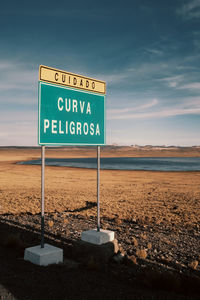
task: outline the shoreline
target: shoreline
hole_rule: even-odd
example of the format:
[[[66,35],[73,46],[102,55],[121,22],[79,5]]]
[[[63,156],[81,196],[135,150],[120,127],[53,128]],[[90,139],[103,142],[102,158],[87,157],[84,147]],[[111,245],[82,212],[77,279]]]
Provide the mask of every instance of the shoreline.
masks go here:
[[[119,169],[100,169],[101,173],[103,170],[103,172],[108,171],[108,172],[112,171],[127,172],[143,172],[168,173],[200,173],[200,170],[196,170],[192,171],[193,170],[185,171],[184,169],[184,171],[160,170],[134,170],[127,169],[129,170]],[[75,169],[79,170],[83,170],[96,171],[96,168],[91,168],[77,167],[67,166],[49,165],[45,165],[45,168],[49,167],[51,168],[55,167],[56,168],[70,169],[68,170],[72,169],[71,170]],[[39,164],[21,164],[18,162],[14,163],[13,164],[24,166],[32,166],[41,167],[41,165]]]
[[[101,171],[135,171],[158,172],[200,172],[200,161],[198,156],[176,157],[144,157],[116,156],[112,157],[105,156],[100,158],[101,160]],[[97,157],[87,156],[89,157],[69,157],[71,158],[49,157],[45,158],[46,162],[46,167],[53,167],[78,169],[97,170]],[[41,158],[33,158],[15,162],[18,165],[41,166]]]
[[[200,157],[200,147],[186,147],[169,149],[167,148],[162,149],[152,148],[147,148],[143,147],[139,149],[132,147],[123,147],[105,146],[101,148],[101,157]],[[96,157],[96,147],[89,146],[87,147],[46,147],[46,157],[54,156],[57,158],[65,158],[69,157],[70,158],[74,157],[78,158],[78,157],[82,158],[87,157]],[[28,160],[30,156],[36,159],[41,156],[41,147],[0,147],[0,160],[1,162],[2,156],[6,156],[6,154],[9,154],[9,157],[17,152],[18,157],[21,153],[23,155],[28,155]]]

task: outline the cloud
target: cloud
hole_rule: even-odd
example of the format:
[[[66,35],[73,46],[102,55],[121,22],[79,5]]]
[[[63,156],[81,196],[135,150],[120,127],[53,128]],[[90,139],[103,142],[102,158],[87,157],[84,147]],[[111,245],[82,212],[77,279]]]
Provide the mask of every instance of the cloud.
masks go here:
[[[199,90],[200,90],[200,82],[187,82],[190,81],[192,76],[192,73],[188,74],[184,74],[180,75],[167,77],[159,79],[157,80],[161,82],[166,82],[167,84],[170,88],[174,88],[178,90],[187,90],[195,92]]]
[[[30,123],[18,123],[14,124],[3,124],[5,125],[0,124],[0,145],[3,146],[13,146],[17,145],[22,146],[32,146],[37,145],[37,128],[34,124]]]
[[[195,82],[187,84],[177,87],[179,88],[177,89],[181,89],[196,90],[200,90],[200,82]]]
[[[95,75],[95,78],[101,78],[99,79],[103,78],[104,81],[108,84],[116,84],[126,79],[128,75],[126,72],[121,72],[123,73],[113,74],[104,74],[103,76],[101,75]]]
[[[38,70],[31,68],[28,66],[22,63],[15,61],[0,60],[0,92],[4,91],[17,90],[24,91],[24,90],[28,91],[32,90],[37,86],[38,76]]]
[[[37,145],[37,112],[28,111],[18,112],[11,110],[12,111],[8,111],[1,115],[0,122],[0,145],[3,146],[22,145],[30,146]]]
[[[11,61],[4,60],[0,60],[0,68],[1,72],[9,69],[13,67],[13,65]]]
[[[164,109],[159,111],[142,113],[136,114],[126,114],[111,116],[108,117],[108,119],[119,119],[117,120],[124,119],[144,119],[170,117],[181,115],[196,114],[200,114],[200,106],[199,108],[191,109],[177,109],[179,108],[173,109],[167,109],[169,110]]]
[[[38,70],[34,69],[31,65],[20,62],[13,60],[0,60],[0,108],[1,112],[5,110],[9,105],[11,110],[15,107],[16,110],[23,109],[23,105],[26,106],[32,106],[34,111],[37,109],[38,87]]]
[[[174,88],[178,86],[178,84],[182,81],[184,76],[182,75],[178,75],[176,76],[172,76],[163,78],[158,80],[158,81],[162,81],[167,83],[169,87],[170,87]]]
[[[135,111],[140,111],[151,107],[157,104],[158,102],[158,100],[156,99],[151,100],[153,101],[144,104],[140,106],[132,107],[134,108],[127,107],[129,108],[115,109],[108,109],[107,112],[109,115],[114,115],[118,114],[129,113]]]
[[[200,0],[191,0],[193,1],[189,1],[180,8],[177,11],[177,13],[187,18],[187,19],[191,19],[198,18],[200,17]]]
[[[37,111],[27,110],[19,111],[12,109],[14,110],[9,109],[11,110],[4,111],[4,112],[1,116],[0,121],[0,125],[9,123],[13,124],[22,123],[27,123],[25,124],[32,122],[30,123],[35,123],[37,126],[37,117],[38,119]]]
[[[164,52],[158,49],[156,49],[150,48],[152,49],[148,48],[150,49],[146,49],[146,52],[152,54],[156,56],[160,56],[164,55]]]
[[[175,117],[173,116],[187,115],[192,114],[196,115],[200,115],[200,97],[195,97],[193,98],[189,98],[183,100],[181,104],[176,104],[173,106],[169,107],[169,105],[164,105],[154,110],[148,110],[149,108],[154,106],[155,105],[147,106],[146,105],[146,110],[145,112],[145,107],[143,107],[143,112],[139,111],[132,113],[133,109],[129,109],[127,108],[119,110],[110,110],[107,115],[109,120],[115,120],[136,119],[145,119]],[[159,101],[160,104],[162,102],[160,101]],[[155,104],[159,102],[157,101]]]

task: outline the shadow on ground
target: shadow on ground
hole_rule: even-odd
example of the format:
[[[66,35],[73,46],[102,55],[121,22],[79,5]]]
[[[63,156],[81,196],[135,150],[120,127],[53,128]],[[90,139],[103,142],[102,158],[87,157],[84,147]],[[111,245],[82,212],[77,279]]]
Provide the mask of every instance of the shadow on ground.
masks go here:
[[[54,265],[46,267],[42,267],[34,265],[29,262],[24,261],[23,257],[25,248],[40,244],[40,230],[30,225],[21,224],[13,219],[8,219],[4,216],[0,221],[0,234],[1,238],[0,243],[0,293],[1,299],[98,299],[178,299],[198,299],[198,297],[189,297],[170,291],[165,291],[161,290],[157,287],[153,289],[147,287],[142,280],[141,271],[137,278],[137,273],[135,269],[124,266],[105,264],[95,264],[90,261],[88,264],[75,261],[75,249],[80,241],[76,241],[58,236],[49,232],[46,234],[45,241],[53,245],[60,247],[64,250],[64,264]]]
[[[86,201],[86,206],[85,207],[81,207],[73,210],[68,210],[68,212],[73,212],[71,213],[78,212],[79,212],[87,210],[92,208],[98,205],[96,204],[98,203],[90,201]]]

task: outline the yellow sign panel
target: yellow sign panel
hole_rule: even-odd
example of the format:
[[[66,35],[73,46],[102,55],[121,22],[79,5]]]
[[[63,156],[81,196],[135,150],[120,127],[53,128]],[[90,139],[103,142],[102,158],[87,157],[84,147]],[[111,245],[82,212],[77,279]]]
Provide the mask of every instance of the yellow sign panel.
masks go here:
[[[104,94],[106,93],[106,84],[105,82],[75,74],[67,72],[41,65],[39,71],[39,80],[47,82],[61,85],[76,88],[94,92]]]

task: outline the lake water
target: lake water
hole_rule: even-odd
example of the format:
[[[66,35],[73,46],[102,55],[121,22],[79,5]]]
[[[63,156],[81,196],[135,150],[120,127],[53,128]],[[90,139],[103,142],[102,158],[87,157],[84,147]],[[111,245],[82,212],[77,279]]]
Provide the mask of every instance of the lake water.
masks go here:
[[[138,170],[161,171],[200,171],[200,157],[111,157],[113,158],[101,158],[101,169],[118,170]],[[97,158],[68,158],[62,159],[56,158],[47,158],[45,161],[48,166],[72,167],[81,168],[86,168],[95,169],[97,166]],[[21,162],[18,164],[23,164],[40,165],[42,160],[29,160],[31,161]]]

